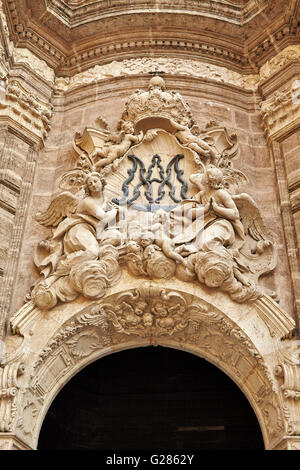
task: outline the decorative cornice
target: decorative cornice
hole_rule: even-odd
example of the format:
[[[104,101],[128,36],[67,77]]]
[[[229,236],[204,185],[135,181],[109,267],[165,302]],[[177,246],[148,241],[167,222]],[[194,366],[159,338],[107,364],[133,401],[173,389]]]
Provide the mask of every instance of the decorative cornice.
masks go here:
[[[25,63],[28,67],[32,69],[39,75],[52,85],[53,85],[55,78],[55,74],[53,69],[48,66],[46,62],[38,57],[32,52],[28,49],[24,48],[14,48],[12,55],[14,60],[16,64],[19,63]]]
[[[36,2],[31,11],[32,15],[25,20],[25,14],[22,10],[23,3],[12,0],[5,0],[9,26],[15,45],[28,48],[37,54],[51,66],[56,69],[57,75],[70,76],[79,71],[117,58],[130,58],[131,53],[145,57],[149,48],[152,54],[171,56],[175,54],[183,58],[191,54],[196,59],[206,59],[220,66],[228,66],[236,71],[248,73],[257,72],[265,60],[282,48],[297,42],[298,28],[297,13],[298,3],[292,0],[286,14],[282,15],[282,5],[278,2],[272,6],[263,0],[259,2],[249,1],[244,7],[227,4],[224,10],[222,1],[209,2],[209,12],[205,13],[206,4],[191,1],[191,7],[185,5],[184,14],[172,3],[171,12],[166,12],[164,2],[155,3],[155,13],[149,12],[148,3],[145,11],[141,8],[130,14],[130,8],[136,8],[140,2],[131,2],[127,8],[113,7],[109,4],[110,10],[109,17],[97,19],[96,10],[101,15],[105,9],[105,2],[89,2],[74,9],[63,3],[64,8],[60,9],[61,15],[48,12],[48,16],[40,14],[43,9],[47,12],[46,6]],[[235,29],[225,34],[221,24],[229,21],[225,14],[230,15],[230,10],[238,12],[241,21],[245,21],[244,41],[241,45],[240,23],[235,19],[232,25]],[[70,27],[66,26],[68,13],[79,21],[79,11],[84,11],[85,15],[78,26]],[[158,30],[151,28],[151,36],[148,31],[155,14],[157,24],[161,24]],[[92,37],[88,24],[89,18],[88,13],[89,9],[95,33]],[[56,10],[62,2],[58,0],[49,0],[47,5],[56,5]],[[201,23],[193,20],[199,8],[202,12],[199,17]],[[184,37],[182,31],[183,25],[188,32]],[[260,23],[257,18],[267,27],[259,29]],[[212,37],[210,32],[212,27],[216,29]],[[46,17],[45,24],[38,19]],[[101,24],[101,28],[96,27],[97,21]]]
[[[73,0],[46,0],[46,4],[47,10],[57,16],[63,22],[71,28],[79,27],[83,22],[88,23],[96,20],[100,20],[118,15],[130,15],[142,11],[146,3],[142,0],[128,3],[126,10],[120,4],[119,0],[83,0],[79,1]],[[218,0],[196,2],[192,0],[187,0],[183,3],[179,0],[175,0],[171,2],[163,1],[159,3],[159,11],[167,13],[174,13],[183,14],[188,11],[197,16],[219,19],[224,19],[228,22],[237,24],[242,26],[264,10],[267,6],[267,0],[250,0],[246,1],[241,4],[235,4]],[[147,2],[147,11],[157,13],[158,5],[156,0],[151,0]]]
[[[266,80],[275,74],[284,67],[294,62],[299,63],[300,57],[300,44],[286,47],[283,51],[279,52],[276,56],[266,62],[260,69],[259,76],[260,74],[260,81],[262,82]]]

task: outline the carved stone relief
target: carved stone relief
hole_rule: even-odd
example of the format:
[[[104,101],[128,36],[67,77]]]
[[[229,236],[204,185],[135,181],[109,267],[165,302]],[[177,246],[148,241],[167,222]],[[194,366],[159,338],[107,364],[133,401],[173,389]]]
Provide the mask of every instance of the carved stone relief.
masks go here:
[[[261,103],[261,113],[266,135],[274,139],[278,139],[282,132],[287,132],[287,130],[296,127],[298,122],[300,121],[300,102],[299,98],[300,90],[300,80],[296,80],[282,91],[277,91],[269,98]]]
[[[287,421],[286,431],[289,436],[300,436],[300,424],[299,420],[300,404],[300,382],[299,378],[300,370],[299,368],[300,364],[300,349],[297,341],[281,349],[279,358],[280,362],[275,368],[274,372],[278,379],[282,393],[284,405],[285,414]]]
[[[0,116],[11,116],[12,119],[21,126],[26,128],[28,132],[36,136],[42,141],[45,139],[50,129],[50,120],[52,113],[52,105],[49,103],[44,101],[26,88],[16,79],[10,79],[5,86],[5,95],[0,104]]]
[[[99,129],[86,128],[82,133],[75,135],[74,147],[78,153],[77,166],[61,177],[60,187],[65,190],[53,200],[47,210],[36,215],[37,222],[53,230],[47,239],[40,242],[35,253],[35,263],[43,277],[32,289],[32,299],[39,308],[47,310],[53,308],[57,303],[73,301],[80,294],[89,299],[101,298],[110,286],[117,282],[124,266],[132,275],[153,279],[167,279],[174,276],[187,282],[199,282],[226,292],[237,302],[253,302],[263,294],[258,285],[258,277],[274,269],[276,262],[275,247],[265,227],[257,205],[249,195],[237,193],[237,188],[248,180],[242,172],[233,168],[232,160],[238,153],[238,143],[235,135],[230,135],[215,122],[211,122],[202,130],[195,124],[190,109],[179,93],[167,91],[163,78],[156,76],[150,80],[148,91],[136,91],[127,102],[116,133],[112,132],[103,118],[98,120]]]
[[[145,57],[141,58],[128,59],[121,61],[113,61],[104,65],[97,65],[83,72],[79,72],[71,77],[57,77],[55,81],[55,87],[57,91],[63,92],[75,89],[80,86],[98,82],[106,78],[139,74],[152,72],[155,70],[173,75],[180,75],[193,77],[206,78],[244,88],[248,90],[256,90],[260,80],[259,74],[246,74],[244,75],[220,66],[205,63],[198,60],[173,58],[172,57],[164,58],[155,58]]]

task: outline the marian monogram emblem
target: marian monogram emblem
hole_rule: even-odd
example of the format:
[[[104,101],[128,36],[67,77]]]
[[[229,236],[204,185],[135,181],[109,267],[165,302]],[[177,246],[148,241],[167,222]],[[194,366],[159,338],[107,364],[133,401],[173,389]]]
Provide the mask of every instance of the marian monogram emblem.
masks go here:
[[[160,156],[155,154],[147,170],[141,159],[134,155],[129,155],[128,158],[132,161],[133,165],[132,169],[128,170],[129,177],[127,178],[122,187],[123,195],[122,199],[113,199],[113,202],[120,205],[129,205],[139,210],[150,211],[154,211],[158,209],[168,210],[176,206],[176,204],[172,206],[160,205],[160,202],[168,192],[169,197],[174,203],[178,203],[187,198],[187,191],[188,185],[183,176],[183,170],[179,169],[179,161],[185,157],[181,154],[176,155],[168,164],[166,170],[162,165],[162,161]],[[139,204],[134,204],[141,194],[142,187],[144,190],[144,194],[149,204],[145,205]],[[135,186],[130,196],[129,185],[134,178],[137,172],[140,180]],[[178,184],[175,186],[171,179],[172,171],[176,173],[176,180]],[[176,189],[179,193],[179,197],[176,197]]]

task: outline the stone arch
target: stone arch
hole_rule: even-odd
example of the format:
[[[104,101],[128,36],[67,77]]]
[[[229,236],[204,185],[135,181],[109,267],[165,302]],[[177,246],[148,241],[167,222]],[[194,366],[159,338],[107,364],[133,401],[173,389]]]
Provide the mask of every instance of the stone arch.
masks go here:
[[[162,285],[154,280],[143,284],[136,278],[127,278],[119,289],[111,289],[103,300],[95,302],[84,300],[75,304],[61,304],[47,314],[28,304],[11,319],[12,339],[23,337],[19,349],[22,353],[22,362],[26,364],[12,400],[6,399],[6,406],[18,411],[11,421],[10,431],[29,448],[36,449],[40,429],[48,408],[61,389],[77,372],[101,357],[121,350],[152,345],[159,345],[186,351],[206,359],[224,372],[236,383],[247,398],[255,412],[260,425],[266,449],[273,449],[283,440],[289,425],[280,387],[275,375],[275,371],[281,356],[282,339],[288,337],[294,327],[293,321],[267,296],[251,304],[240,305],[228,298],[226,294],[177,280],[167,281]],[[20,361],[17,351],[10,358],[7,354],[7,370]],[[126,317],[126,311],[134,311],[144,320],[134,325],[133,318]]]

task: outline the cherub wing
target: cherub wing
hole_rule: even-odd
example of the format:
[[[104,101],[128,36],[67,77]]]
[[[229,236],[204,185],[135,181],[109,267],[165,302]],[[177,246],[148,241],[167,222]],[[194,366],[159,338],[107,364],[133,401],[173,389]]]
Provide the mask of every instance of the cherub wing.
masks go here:
[[[270,240],[270,236],[266,228],[257,205],[250,195],[243,193],[237,195],[233,195],[232,198],[237,206],[244,229],[246,235],[249,234],[255,241],[266,240]]]
[[[222,166],[219,161],[219,166],[222,170],[224,179],[224,184],[226,188],[230,191],[230,190],[238,187],[247,183],[248,183],[248,179],[244,173],[239,170],[231,168],[232,167],[222,168]],[[254,204],[256,203],[252,200]]]
[[[79,197],[75,196],[71,192],[65,191],[55,198],[53,200],[50,204],[46,211],[40,212],[37,213],[35,219],[42,225],[49,227],[56,227],[65,217],[69,216],[75,212],[77,208],[79,201]]]
[[[244,227],[244,231],[246,236],[245,244],[240,249],[234,258],[238,269],[242,272],[247,273],[249,278],[256,283],[259,277],[263,274],[271,271],[275,268],[277,260],[275,247],[270,234],[266,228],[258,207],[254,200],[246,192],[232,197],[239,211],[240,218]]]

